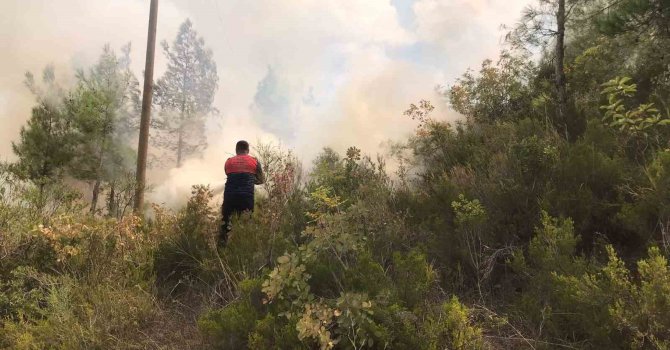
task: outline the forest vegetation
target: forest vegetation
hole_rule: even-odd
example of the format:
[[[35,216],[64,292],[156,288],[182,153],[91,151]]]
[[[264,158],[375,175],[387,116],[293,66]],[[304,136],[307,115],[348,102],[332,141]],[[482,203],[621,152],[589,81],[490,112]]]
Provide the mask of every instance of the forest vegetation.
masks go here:
[[[39,78],[27,73],[25,83],[36,98],[31,116],[13,147],[18,160],[0,167],[0,348],[16,349],[670,349],[670,3],[666,0],[538,0],[521,15],[521,21],[510,29],[500,59],[485,61],[438,91],[463,118],[448,124],[433,108],[435,101],[421,100],[389,119],[412,118],[417,128],[383,156],[368,155],[353,144],[344,154],[327,147],[309,164],[301,164],[291,151],[268,144],[253,145],[269,179],[257,194],[255,211],[236,220],[226,249],[216,249],[220,199],[208,187],[194,183],[191,200],[179,211],[152,204],[144,217],[133,215],[135,143],[139,112],[139,82],[128,67],[130,46],[118,53],[106,46],[95,65],[78,73],[76,87],[64,89],[49,66]],[[218,84],[216,65],[204,40],[187,20],[172,44],[162,44],[169,64],[166,74],[157,80],[154,125],[158,162],[180,164],[205,149],[205,119],[218,114],[212,103]],[[391,170],[385,165],[391,159],[400,166]]]

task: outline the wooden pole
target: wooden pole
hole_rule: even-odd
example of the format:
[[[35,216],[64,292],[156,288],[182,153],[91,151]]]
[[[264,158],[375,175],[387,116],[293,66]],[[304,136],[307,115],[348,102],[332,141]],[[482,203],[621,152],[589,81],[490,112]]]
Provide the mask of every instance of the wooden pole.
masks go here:
[[[153,89],[153,78],[155,51],[157,20],[158,0],[151,0],[150,7],[150,15],[148,33],[146,57],[144,83],[141,116],[138,145],[137,165],[136,174],[136,189],[134,201],[134,210],[135,214],[141,214],[144,204],[144,193],[146,182],[146,169],[149,133],[151,113]]]

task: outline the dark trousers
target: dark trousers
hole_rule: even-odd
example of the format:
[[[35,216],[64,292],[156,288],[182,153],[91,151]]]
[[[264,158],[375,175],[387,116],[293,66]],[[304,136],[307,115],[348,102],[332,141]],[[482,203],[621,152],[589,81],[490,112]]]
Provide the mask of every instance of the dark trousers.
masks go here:
[[[224,194],[224,201],[222,207],[222,212],[223,220],[220,232],[219,243],[224,245],[226,242],[228,237],[228,233],[231,229],[231,219],[233,215],[238,215],[246,211],[253,212],[254,208],[254,196],[247,194]]]

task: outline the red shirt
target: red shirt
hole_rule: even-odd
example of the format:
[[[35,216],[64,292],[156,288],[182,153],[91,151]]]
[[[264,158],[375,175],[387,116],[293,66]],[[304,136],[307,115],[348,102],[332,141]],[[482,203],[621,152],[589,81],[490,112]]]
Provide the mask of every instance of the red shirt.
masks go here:
[[[228,159],[225,164],[225,170],[227,177],[224,193],[224,197],[230,195],[244,195],[254,197],[254,184],[262,184],[264,181],[264,177],[261,165],[255,158],[248,155],[238,155]]]
[[[253,157],[249,155],[238,155],[234,157],[228,158],[225,164],[225,171],[227,175],[237,173],[245,173],[256,174],[257,172],[258,161]]]

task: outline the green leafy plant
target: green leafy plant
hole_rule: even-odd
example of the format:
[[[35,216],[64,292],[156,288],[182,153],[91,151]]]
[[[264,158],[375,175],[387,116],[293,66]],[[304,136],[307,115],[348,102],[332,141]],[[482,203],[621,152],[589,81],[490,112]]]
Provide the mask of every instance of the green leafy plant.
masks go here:
[[[665,116],[660,113],[653,103],[644,103],[632,108],[626,107],[626,100],[634,96],[637,91],[637,85],[631,82],[631,77],[617,77],[607,82],[602,85],[602,94],[607,96],[607,104],[601,107],[604,112],[603,120],[607,125],[633,137],[649,138],[653,136],[659,126],[670,126],[670,116]]]

